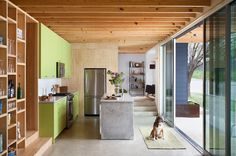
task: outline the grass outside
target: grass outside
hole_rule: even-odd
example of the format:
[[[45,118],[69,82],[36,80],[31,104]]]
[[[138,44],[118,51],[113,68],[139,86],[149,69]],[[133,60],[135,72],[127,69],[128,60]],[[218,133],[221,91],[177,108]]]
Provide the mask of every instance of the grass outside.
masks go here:
[[[197,69],[196,69],[193,74],[192,78],[199,79],[203,79],[204,74],[203,70]]]
[[[188,100],[196,103],[200,105],[200,107],[203,107],[203,94],[201,93],[195,93],[191,92],[191,95],[188,99]],[[235,108],[236,102],[235,100],[231,100],[231,113],[235,113],[236,111],[236,106]]]
[[[203,79],[204,74],[203,70],[199,69],[196,69],[193,74],[192,78],[199,79]],[[232,81],[236,81],[236,71],[234,70],[235,71],[231,71],[231,77]],[[209,78],[209,74],[208,70],[206,74],[207,78]]]
[[[188,100],[196,103],[200,105],[200,107],[203,107],[203,94],[201,93],[195,93],[191,92],[191,95],[188,99]]]

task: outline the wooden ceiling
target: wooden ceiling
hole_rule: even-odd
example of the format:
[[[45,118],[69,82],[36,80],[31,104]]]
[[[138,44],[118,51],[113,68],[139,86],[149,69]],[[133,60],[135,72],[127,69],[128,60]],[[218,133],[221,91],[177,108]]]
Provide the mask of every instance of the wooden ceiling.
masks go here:
[[[176,39],[176,42],[179,43],[203,43],[204,36],[203,35],[204,30],[203,29],[203,25],[201,25],[192,30],[188,32],[182,36]]]
[[[151,48],[157,43],[167,38],[172,35],[191,21],[198,15],[203,12],[203,9],[210,6],[212,0],[12,0],[12,1],[38,20],[46,25],[71,43],[86,42],[112,42],[114,41],[119,43],[119,53],[144,53]]]

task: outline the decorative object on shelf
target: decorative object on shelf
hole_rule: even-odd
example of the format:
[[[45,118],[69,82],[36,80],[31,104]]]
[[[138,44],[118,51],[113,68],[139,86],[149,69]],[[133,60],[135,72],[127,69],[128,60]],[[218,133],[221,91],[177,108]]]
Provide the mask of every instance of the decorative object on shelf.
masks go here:
[[[151,69],[155,69],[155,64],[150,64],[149,67]]]
[[[13,82],[13,80],[9,80],[8,85],[8,98],[14,98],[15,96],[15,88]]]
[[[5,89],[3,87],[4,85],[2,84],[4,84],[2,80],[0,78],[0,96],[4,96],[5,94]]]
[[[129,64],[129,91],[130,95],[134,96],[139,95],[144,95],[145,91],[145,81],[144,74],[145,76],[144,67],[144,62],[134,62],[130,61]]]
[[[0,133],[0,153],[4,152],[3,151],[3,135],[4,134]]]
[[[16,156],[16,151],[13,147],[9,147],[8,150],[8,156]]]
[[[23,31],[21,29],[17,28],[17,38],[22,39],[23,39]]]
[[[9,39],[8,40],[8,54],[15,54],[15,40]]]
[[[118,95],[119,93],[120,88],[122,85],[124,81],[124,77],[123,79],[124,74],[123,72],[119,73],[117,72],[113,72],[110,70],[108,70],[107,74],[110,75],[111,78],[109,80],[110,83],[115,86],[115,94]]]
[[[3,104],[1,99],[0,101],[0,114],[4,113],[3,112]]]
[[[12,124],[11,123],[11,115],[12,117],[11,113],[8,113],[8,125]]]
[[[0,88],[0,96],[4,96],[5,94],[4,89]],[[0,86],[1,86],[1,85],[0,84]]]
[[[4,75],[5,73],[5,69],[4,62],[5,64],[4,60],[0,59],[0,75]]]
[[[18,120],[17,125],[17,139],[19,140],[21,138],[20,127],[20,122]]]
[[[16,103],[13,101],[14,102],[9,102],[8,105],[8,110],[12,109],[16,107]]]
[[[4,40],[2,36],[0,36],[0,45],[3,45]]]
[[[19,53],[18,52],[17,61],[19,63],[24,63],[24,61],[22,55]]]
[[[15,66],[14,68],[15,64],[14,66],[14,60],[9,59],[8,64],[8,72],[10,73],[14,73],[15,71]]]
[[[23,91],[21,87],[20,83],[18,83],[17,94],[17,99],[22,99],[23,97]]]

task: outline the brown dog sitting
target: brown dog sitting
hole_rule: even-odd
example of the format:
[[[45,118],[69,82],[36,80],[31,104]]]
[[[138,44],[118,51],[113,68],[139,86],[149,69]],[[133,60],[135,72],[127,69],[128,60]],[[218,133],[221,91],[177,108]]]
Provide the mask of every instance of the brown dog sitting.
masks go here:
[[[162,124],[163,124],[163,120],[162,117],[158,116],[157,116],[155,121],[153,125],[153,128],[150,134],[149,138],[153,140],[153,141],[159,139],[157,138],[162,139],[160,138],[164,139],[164,132]]]

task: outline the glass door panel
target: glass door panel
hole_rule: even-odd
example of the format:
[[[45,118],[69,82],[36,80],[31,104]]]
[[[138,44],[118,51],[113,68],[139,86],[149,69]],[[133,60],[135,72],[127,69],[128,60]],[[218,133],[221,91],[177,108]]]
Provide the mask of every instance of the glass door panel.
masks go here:
[[[226,24],[226,10],[222,9],[208,18],[206,20],[206,28],[205,32],[206,42],[205,44],[206,48],[206,60],[205,81],[206,79],[205,86],[205,141],[206,145],[205,146],[207,151],[214,155],[224,155],[225,153],[225,105],[226,97],[225,93],[226,75],[226,50],[225,46]]]
[[[236,155],[236,2],[234,2],[233,4],[232,2],[231,9],[231,46],[230,62],[231,64],[231,154],[232,156]]]
[[[174,65],[174,45],[173,40],[171,40],[163,46],[163,50],[164,54],[163,53],[164,59],[164,114],[165,118],[172,127],[174,124],[174,99],[173,95],[174,79],[174,69],[173,71]]]

